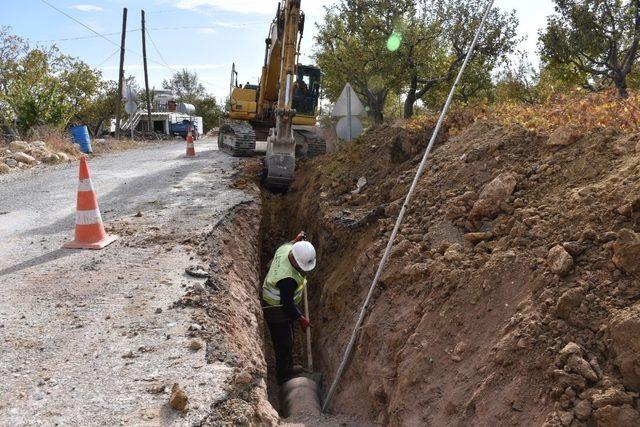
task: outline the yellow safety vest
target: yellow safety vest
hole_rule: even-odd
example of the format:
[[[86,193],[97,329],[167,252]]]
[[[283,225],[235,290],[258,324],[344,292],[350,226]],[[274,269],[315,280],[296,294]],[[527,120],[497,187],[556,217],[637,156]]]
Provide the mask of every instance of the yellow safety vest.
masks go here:
[[[295,280],[298,285],[294,297],[294,302],[297,304],[301,302],[304,289],[307,283],[306,278],[295,269],[288,258],[290,252],[293,246],[290,242],[279,247],[276,252],[273,259],[268,273],[263,283],[262,292],[262,297],[267,304],[274,307],[281,307],[280,290],[276,284],[281,280],[291,278]]]

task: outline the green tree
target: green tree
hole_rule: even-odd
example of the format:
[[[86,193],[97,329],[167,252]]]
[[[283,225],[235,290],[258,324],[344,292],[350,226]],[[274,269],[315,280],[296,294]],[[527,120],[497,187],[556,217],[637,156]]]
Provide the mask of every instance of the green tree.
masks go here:
[[[203,125],[205,133],[219,125],[219,121],[224,113],[223,107],[219,104],[214,96],[208,95],[195,101],[196,114],[203,117]]]
[[[614,84],[623,99],[628,96],[628,77],[632,72],[637,59],[640,42],[640,0],[554,0],[556,13],[548,18],[547,27],[540,35],[540,49],[542,59],[550,69],[560,68],[559,77],[569,80],[578,80],[585,75],[589,80],[589,86],[593,83]]]
[[[172,90],[177,99],[182,102],[193,104],[198,100],[202,99],[206,96],[206,92],[205,88],[200,81],[197,73],[185,69],[175,72],[169,80],[165,80],[162,85],[164,89]]]

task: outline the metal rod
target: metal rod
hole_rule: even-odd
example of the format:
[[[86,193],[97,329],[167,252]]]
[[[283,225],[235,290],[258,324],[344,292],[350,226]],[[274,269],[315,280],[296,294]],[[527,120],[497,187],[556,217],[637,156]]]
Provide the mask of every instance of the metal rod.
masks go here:
[[[116,139],[120,139],[120,118],[122,105],[122,94],[124,79],[124,69],[125,51],[126,37],[127,15],[128,10],[124,7],[123,11],[122,26],[122,30],[120,50],[120,56],[118,84],[118,92],[116,98],[116,124],[115,135]]]
[[[328,408],[354,347],[358,331],[363,321],[367,311],[369,303],[386,264],[388,257],[396,236],[403,221],[405,213],[414,193],[436,140],[454,96],[456,88],[460,81],[475,49],[479,38],[495,0],[489,0],[489,2],[475,36],[460,70],[450,92],[439,118],[431,138],[399,214],[393,230],[380,263],[365,300],[343,356],[341,363],[336,373],[322,408],[322,412],[325,412]]]

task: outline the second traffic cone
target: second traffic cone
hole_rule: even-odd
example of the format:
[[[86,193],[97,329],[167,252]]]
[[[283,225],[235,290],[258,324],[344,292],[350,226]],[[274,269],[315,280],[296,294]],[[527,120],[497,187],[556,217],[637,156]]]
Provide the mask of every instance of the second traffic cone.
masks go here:
[[[186,154],[187,157],[194,157],[196,156],[193,137],[191,131],[191,129],[189,129],[186,141],[187,141],[187,145]]]
[[[77,249],[101,249],[114,242],[118,236],[107,235],[105,231],[95,192],[90,175],[86,157],[84,156],[80,159],[79,182],[77,197],[76,224],[75,229],[75,241],[64,244],[64,248]]]

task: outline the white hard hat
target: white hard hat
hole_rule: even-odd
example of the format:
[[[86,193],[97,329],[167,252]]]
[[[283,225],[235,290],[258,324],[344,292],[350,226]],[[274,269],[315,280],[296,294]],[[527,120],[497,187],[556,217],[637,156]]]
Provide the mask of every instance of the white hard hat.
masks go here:
[[[315,268],[316,264],[316,252],[314,246],[310,242],[306,241],[301,241],[295,243],[292,248],[293,257],[298,265],[303,271],[307,272],[311,271]]]

